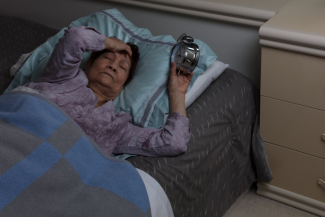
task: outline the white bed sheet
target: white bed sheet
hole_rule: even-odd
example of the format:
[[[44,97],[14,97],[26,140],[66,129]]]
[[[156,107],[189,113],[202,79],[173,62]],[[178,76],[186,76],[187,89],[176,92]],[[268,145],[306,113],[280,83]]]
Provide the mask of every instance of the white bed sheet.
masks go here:
[[[145,185],[149,199],[150,204],[151,208],[152,217],[174,217],[174,216],[170,202],[165,192],[158,182],[152,177],[148,174],[142,170],[136,168],[142,179]]]

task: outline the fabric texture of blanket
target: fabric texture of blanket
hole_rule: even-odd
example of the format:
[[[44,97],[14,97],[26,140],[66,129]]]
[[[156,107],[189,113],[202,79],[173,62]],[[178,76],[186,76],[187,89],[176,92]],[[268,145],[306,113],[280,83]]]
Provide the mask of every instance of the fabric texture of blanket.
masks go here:
[[[129,216],[151,216],[150,204],[145,186],[139,174],[133,166],[126,161],[110,157],[103,152],[81,129],[66,113],[52,102],[41,95],[22,92],[3,94],[0,98],[0,216]]]

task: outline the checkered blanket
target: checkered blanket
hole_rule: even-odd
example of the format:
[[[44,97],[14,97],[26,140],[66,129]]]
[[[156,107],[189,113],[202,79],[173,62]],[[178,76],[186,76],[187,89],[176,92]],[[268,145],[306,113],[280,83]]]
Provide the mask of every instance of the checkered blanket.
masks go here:
[[[41,95],[22,92],[14,92],[0,96],[0,216],[128,216],[151,216],[150,206],[146,190],[143,181],[134,167],[126,161],[107,156],[82,130],[71,118],[54,103]]]

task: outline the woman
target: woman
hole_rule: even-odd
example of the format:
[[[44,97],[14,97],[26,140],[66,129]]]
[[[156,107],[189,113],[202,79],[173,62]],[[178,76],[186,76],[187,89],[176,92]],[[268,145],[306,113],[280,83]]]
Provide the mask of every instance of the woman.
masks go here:
[[[52,100],[73,118],[86,133],[108,154],[119,154],[124,153],[151,156],[174,156],[186,151],[190,136],[189,121],[186,116],[185,103],[185,94],[193,74],[176,76],[176,64],[172,63],[168,88],[170,103],[170,113],[167,122],[163,129],[149,128],[141,128],[133,125],[131,116],[124,112],[115,113],[113,101],[132,78],[139,57],[137,46],[125,43],[117,39],[106,37],[92,27],[80,27],[69,27],[57,44],[48,63],[36,83],[29,83],[25,86],[33,89]],[[83,53],[93,51],[91,58],[86,62],[85,72],[79,68]]]

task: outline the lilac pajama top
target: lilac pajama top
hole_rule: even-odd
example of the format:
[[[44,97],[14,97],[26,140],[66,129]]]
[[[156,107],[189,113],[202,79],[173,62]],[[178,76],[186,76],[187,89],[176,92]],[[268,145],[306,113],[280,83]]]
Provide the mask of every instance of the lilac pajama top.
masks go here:
[[[79,68],[83,53],[91,51],[99,51],[104,49],[105,36],[93,28],[80,26],[82,27],[70,27],[66,30],[64,35],[56,45],[49,61],[36,83],[32,82],[25,85],[25,86],[36,90],[53,101],[75,120],[84,131],[88,135],[108,154],[121,154],[123,153],[150,156],[170,156],[177,155],[187,150],[187,145],[191,135],[189,125],[189,120],[180,113],[170,113],[166,124],[162,129],[150,128],[141,128],[133,125],[131,115],[122,111],[116,114],[114,105],[112,100],[99,107],[95,108],[99,99],[88,86],[88,80],[83,70]]]

